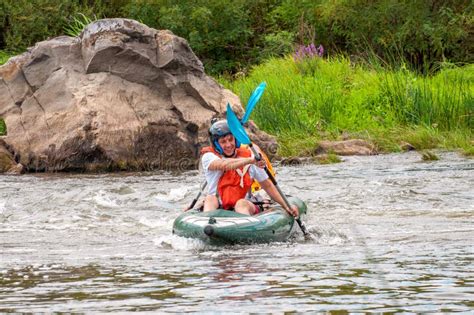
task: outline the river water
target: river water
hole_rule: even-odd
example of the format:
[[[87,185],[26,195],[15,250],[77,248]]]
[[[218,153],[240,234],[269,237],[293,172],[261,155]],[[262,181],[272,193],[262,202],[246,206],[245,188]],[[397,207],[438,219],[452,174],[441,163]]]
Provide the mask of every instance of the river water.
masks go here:
[[[309,212],[304,222],[318,238],[306,243],[301,235],[286,243],[247,246],[210,247],[197,241],[173,236],[171,230],[173,220],[197,192],[201,178],[197,172],[174,174],[162,172],[137,174],[75,175],[60,174],[46,175],[0,176],[0,312],[107,312],[111,311],[230,313],[336,312],[474,312],[474,161],[452,152],[440,152],[440,161],[422,162],[419,153],[410,153],[363,157],[346,157],[343,163],[328,165],[312,165],[276,168],[282,190],[307,201]]]

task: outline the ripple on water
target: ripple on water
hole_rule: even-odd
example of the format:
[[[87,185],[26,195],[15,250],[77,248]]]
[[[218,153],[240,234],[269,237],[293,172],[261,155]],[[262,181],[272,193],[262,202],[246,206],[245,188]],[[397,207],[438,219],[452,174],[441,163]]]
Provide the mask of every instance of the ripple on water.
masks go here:
[[[349,157],[341,164],[278,168],[278,179],[283,191],[307,200],[309,211],[304,220],[310,231],[318,236],[314,241],[305,242],[300,234],[287,243],[215,247],[172,235],[172,222],[196,195],[201,179],[197,172],[180,174],[162,173],[84,175],[50,175],[0,176],[0,312],[129,312],[133,311],[164,312],[216,312],[269,313],[330,311],[367,312],[472,312],[472,290],[474,195],[473,162],[451,153],[440,153],[441,160],[422,164],[417,153],[366,157]]]

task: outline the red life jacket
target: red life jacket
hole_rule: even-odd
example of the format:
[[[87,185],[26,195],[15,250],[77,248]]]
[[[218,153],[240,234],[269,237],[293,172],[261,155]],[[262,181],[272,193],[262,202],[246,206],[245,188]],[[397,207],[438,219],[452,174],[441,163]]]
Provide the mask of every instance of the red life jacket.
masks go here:
[[[228,210],[233,209],[237,201],[244,198],[251,188],[252,184],[252,180],[248,171],[250,164],[234,170],[225,171],[218,181],[217,193],[220,198],[222,208]],[[246,148],[236,148],[236,158],[247,158],[253,156],[250,150]],[[201,155],[208,152],[211,152],[221,158],[224,158],[212,147],[208,146],[203,148],[201,151]]]

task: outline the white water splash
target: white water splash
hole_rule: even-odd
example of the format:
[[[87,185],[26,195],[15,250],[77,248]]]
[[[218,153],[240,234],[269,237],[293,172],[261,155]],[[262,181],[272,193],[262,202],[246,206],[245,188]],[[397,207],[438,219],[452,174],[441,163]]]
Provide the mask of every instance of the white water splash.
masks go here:
[[[116,200],[112,199],[108,193],[102,190],[100,190],[93,198],[94,201],[96,205],[100,207],[111,208],[115,208],[119,206]]]
[[[170,202],[183,200],[186,195],[188,191],[188,187],[180,187],[178,188],[174,188],[170,190],[167,194],[157,194],[155,198],[159,201],[161,201]]]
[[[162,219],[164,218],[151,219],[144,217],[143,217],[139,219],[139,223],[147,227],[151,228],[155,228],[166,227],[170,226],[170,222]]]
[[[174,235],[169,235],[165,236],[162,236],[154,240],[154,244],[160,248],[164,249],[168,249],[182,251],[186,251],[201,250],[205,249],[209,246],[203,242],[199,240],[181,237]]]

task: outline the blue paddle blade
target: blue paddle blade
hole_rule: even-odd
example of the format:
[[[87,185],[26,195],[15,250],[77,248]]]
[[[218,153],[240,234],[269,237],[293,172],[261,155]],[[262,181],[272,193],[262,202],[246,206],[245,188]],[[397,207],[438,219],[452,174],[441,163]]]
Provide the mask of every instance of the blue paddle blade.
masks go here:
[[[233,135],[240,143],[245,144],[250,144],[251,142],[243,126],[232,109],[229,103],[227,103],[226,119],[230,130]]]
[[[248,103],[246,107],[246,111],[243,117],[242,118],[241,123],[244,124],[248,121],[250,115],[256,104],[259,100],[261,97],[266,87],[266,84],[267,83],[263,82],[259,84],[259,85],[253,92],[249,99]]]

